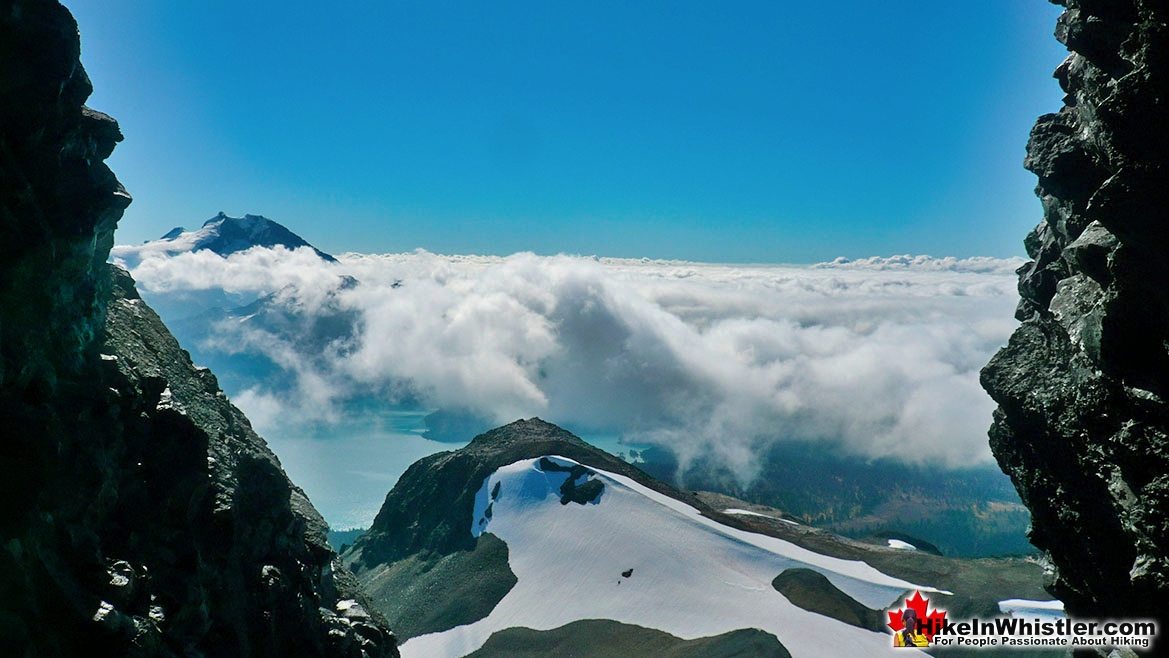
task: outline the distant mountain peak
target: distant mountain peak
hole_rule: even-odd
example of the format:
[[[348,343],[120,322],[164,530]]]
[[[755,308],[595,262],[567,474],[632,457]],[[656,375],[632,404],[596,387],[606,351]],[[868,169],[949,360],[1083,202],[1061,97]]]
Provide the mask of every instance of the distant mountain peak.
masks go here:
[[[330,262],[337,262],[334,257],[316,248],[301,237],[281,224],[261,215],[245,214],[241,217],[231,217],[221,210],[217,215],[207,220],[195,234],[200,234],[192,250],[207,249],[224,256],[256,246],[267,247],[282,246],[291,249],[302,247],[311,247],[320,258]]]
[[[336,262],[336,258],[320,250],[283,225],[261,215],[245,214],[241,217],[232,217],[221,211],[204,222],[199,229],[189,231],[178,225],[156,240],[147,242],[139,247],[116,247],[113,254],[122,256],[137,255],[151,251],[158,251],[170,254],[208,250],[224,257],[253,247],[284,247],[290,249],[305,247],[312,249],[319,257],[328,262]]]
[[[268,224],[284,227],[278,223],[263,216],[246,213],[241,217],[232,217],[228,215],[223,211],[219,211],[216,215],[204,222],[202,226],[206,227],[225,223],[243,226],[264,226]]]

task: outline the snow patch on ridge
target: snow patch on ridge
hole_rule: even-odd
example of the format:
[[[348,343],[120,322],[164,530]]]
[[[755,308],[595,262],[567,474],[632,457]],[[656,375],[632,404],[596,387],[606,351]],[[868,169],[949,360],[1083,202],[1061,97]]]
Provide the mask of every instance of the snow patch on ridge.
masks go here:
[[[998,602],[999,609],[1002,613],[1018,617],[1037,617],[1060,618],[1066,616],[1063,602],[1057,600],[1043,601],[1020,599],[1010,599]]]
[[[799,523],[791,520],[776,516],[764,514],[748,510],[735,508],[722,509],[723,513],[735,515],[742,515],[762,517],[779,521],[792,525],[800,525]]]
[[[658,629],[688,640],[746,628],[758,628],[776,635],[793,656],[822,657],[827,638],[836,653],[862,655],[907,655],[903,649],[893,650],[887,634],[863,630],[796,607],[770,585],[775,576],[788,568],[809,568],[824,574],[834,585],[869,608],[885,608],[908,590],[940,591],[889,576],[862,562],[826,557],[777,538],[731,528],[701,515],[697,509],[648,488],[627,477],[589,467],[593,474],[579,479],[598,479],[604,486],[603,495],[591,504],[561,503],[561,488],[569,472],[540,469],[541,457],[503,466],[486,478],[476,497],[470,529],[475,536],[488,531],[508,544],[510,566],[519,582],[484,620],[412,639],[400,646],[403,657],[462,656],[480,647],[495,631],[520,626],[546,631],[581,619],[606,619]],[[557,455],[542,458],[569,469],[578,462]],[[623,571],[634,569],[635,577],[622,579]]]
[[[755,516],[779,520],[783,520],[778,517],[748,510],[733,508],[723,509],[722,511],[727,514]]]

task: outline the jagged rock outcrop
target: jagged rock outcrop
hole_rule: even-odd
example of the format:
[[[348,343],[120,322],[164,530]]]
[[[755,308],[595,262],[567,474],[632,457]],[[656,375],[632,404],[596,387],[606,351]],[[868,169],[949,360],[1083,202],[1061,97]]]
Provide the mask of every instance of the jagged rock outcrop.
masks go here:
[[[324,523],[241,413],[226,400],[211,372],[196,368],[155,315],[139,298],[127,273],[106,265],[115,226],[130,198],[103,162],[122,136],[114,120],[83,105],[92,88],[80,63],[77,27],[69,12],[53,0],[0,0],[0,434],[0,645],[5,656],[298,656],[379,657],[397,654],[392,636],[367,608],[352,576],[341,567],[326,543]]]
[[[1025,164],[1036,175],[1045,218],[1024,242],[1032,261],[1020,269],[1020,327],[982,373],[982,383],[999,405],[990,433],[991,447],[1033,514],[1031,540],[1049,554],[1057,572],[1051,589],[1074,615],[1104,617],[1131,616],[1169,619],[1169,365],[1169,99],[1169,6],[1161,0],[1067,0],[1055,34],[1071,53],[1054,73],[1066,95],[1063,109],[1040,118],[1032,131]]]

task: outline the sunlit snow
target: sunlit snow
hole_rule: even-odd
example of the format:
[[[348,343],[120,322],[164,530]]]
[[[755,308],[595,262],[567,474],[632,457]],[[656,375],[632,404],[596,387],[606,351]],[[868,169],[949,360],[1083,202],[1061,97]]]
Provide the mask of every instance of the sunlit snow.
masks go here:
[[[1004,614],[1008,614],[1018,617],[1052,617],[1057,618],[1066,616],[1064,610],[1064,604],[1059,600],[1045,601],[1018,599],[1010,599],[998,602],[1000,611]]]
[[[889,576],[866,564],[823,556],[776,538],[727,527],[703,516],[691,506],[649,489],[624,476],[590,468],[605,486],[599,497],[588,504],[560,503],[560,487],[568,473],[540,471],[538,459],[528,459],[500,468],[483,482],[467,529],[473,533],[492,532],[509,546],[509,564],[519,581],[485,620],[408,640],[401,648],[403,657],[461,656],[478,648],[497,630],[520,626],[546,631],[581,619],[606,619],[658,629],[689,640],[745,628],[758,628],[776,635],[793,656],[822,657],[827,646],[841,655],[906,655],[904,650],[893,650],[887,634],[863,630],[798,608],[772,587],[771,581],[787,568],[811,568],[823,574],[837,587],[866,606],[880,610],[909,590],[939,591]],[[561,457],[548,457],[557,464],[571,466],[577,462]],[[632,568],[628,579],[621,574]]]

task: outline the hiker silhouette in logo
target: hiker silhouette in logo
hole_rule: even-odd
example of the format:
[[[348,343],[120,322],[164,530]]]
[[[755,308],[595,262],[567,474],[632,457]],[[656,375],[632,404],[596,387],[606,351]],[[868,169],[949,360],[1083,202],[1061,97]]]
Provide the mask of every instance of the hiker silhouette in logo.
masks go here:
[[[904,628],[899,632],[894,635],[894,647],[929,647],[929,640],[919,630],[919,622],[916,611],[912,608],[907,608],[903,614],[902,620],[904,624]]]

